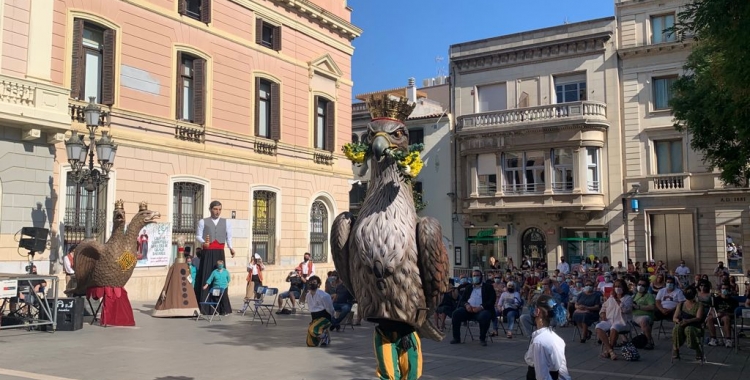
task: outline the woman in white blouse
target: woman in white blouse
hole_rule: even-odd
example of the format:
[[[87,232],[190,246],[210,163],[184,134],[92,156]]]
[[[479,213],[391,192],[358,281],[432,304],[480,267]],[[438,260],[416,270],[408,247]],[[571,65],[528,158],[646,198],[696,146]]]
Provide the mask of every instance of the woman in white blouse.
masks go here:
[[[571,380],[567,369],[565,353],[565,342],[550,327],[550,323],[554,318],[559,326],[566,320],[567,316],[564,306],[555,301],[553,297],[547,295],[543,295],[538,298],[532,315],[537,328],[532,335],[531,342],[525,357],[525,361],[529,367],[527,373],[527,380]]]

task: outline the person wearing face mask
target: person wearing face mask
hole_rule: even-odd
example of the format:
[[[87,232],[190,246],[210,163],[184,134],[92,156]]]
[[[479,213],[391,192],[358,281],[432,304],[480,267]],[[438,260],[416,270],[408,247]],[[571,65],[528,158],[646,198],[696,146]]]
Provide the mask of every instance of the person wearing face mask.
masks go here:
[[[711,291],[712,287],[710,281],[703,280],[699,279],[696,283],[697,284],[698,292],[696,298],[699,302],[703,303],[705,309],[707,310],[711,305],[713,295]]]
[[[600,318],[598,313],[601,308],[603,295],[594,289],[593,282],[588,279],[584,284],[583,292],[578,296],[575,306],[575,310],[573,314],[572,319],[581,330],[581,343],[585,343],[591,336],[591,332],[589,330],[589,326],[596,322]]]
[[[566,275],[570,272],[570,266],[566,261],[565,257],[561,257],[560,259],[560,263],[557,265],[557,269],[561,274]]]
[[[532,290],[529,294],[526,301],[530,308],[533,308],[539,298],[543,295],[551,296],[559,302],[558,295],[552,292],[551,280],[549,278],[545,278],[540,283],[540,289],[535,291]],[[523,333],[530,336],[534,327],[533,310],[530,309],[531,313],[521,315],[519,319]]]
[[[225,292],[228,287],[231,280],[231,277],[227,269],[225,269],[225,264],[223,260],[218,260],[216,263],[217,268],[213,270],[203,286],[203,290],[207,290],[210,286],[213,288],[219,288]],[[231,314],[232,310],[229,301],[229,297],[224,294],[219,301],[218,314],[223,316]],[[220,298],[209,292],[208,297],[214,300]],[[203,314],[212,314],[203,312]]]
[[[552,287],[552,291],[555,295],[556,298],[566,309],[569,301],[570,288],[562,275],[558,275]]]
[[[512,333],[516,319],[519,318],[521,307],[523,303],[520,293],[516,291],[515,283],[511,282],[506,285],[506,291],[502,293],[496,304],[496,311],[504,318],[508,325],[506,336],[508,339],[512,339]]]
[[[605,272],[603,280],[598,283],[597,290],[602,293],[605,297],[609,297],[613,288],[613,281],[612,276],[610,272]]]
[[[303,304],[306,303],[306,295],[308,290],[306,285],[307,279],[315,274],[315,265],[311,259],[311,256],[309,252],[305,252],[303,256],[303,261],[296,267],[300,269],[301,277],[303,284],[302,294],[300,296],[299,303]]]
[[[696,350],[696,360],[704,360],[701,344],[704,334],[702,327],[704,317],[704,311],[703,304],[695,299],[697,292],[695,287],[691,286],[685,289],[683,300],[677,305],[672,319],[675,324],[673,331],[673,350],[672,359],[680,359],[680,348],[684,343],[690,348]]]
[[[600,312],[600,321],[596,326],[596,336],[603,344],[601,357],[616,360],[617,356],[612,348],[616,344],[619,333],[628,333],[630,329],[630,323],[632,319],[633,301],[625,283],[621,280],[617,280],[614,284],[614,290],[612,294],[604,303]]]
[[[656,296],[656,303],[657,309],[655,313],[656,320],[668,319],[672,318],[679,303],[684,301],[685,297],[680,289],[676,287],[675,279],[672,276],[666,279],[666,287],[659,291]]]
[[[444,332],[446,329],[445,321],[448,315],[452,315],[458,304],[460,298],[459,289],[458,291],[459,284],[454,284],[456,285],[450,284],[450,290],[444,294],[440,305],[437,307],[435,315],[435,325],[439,331]]]
[[[733,347],[733,340],[730,334],[730,327],[733,323],[735,309],[739,306],[739,302],[731,296],[730,292],[729,285],[723,284],[720,289],[720,294],[712,298],[712,308],[709,310],[706,325],[707,323],[710,335],[709,346],[717,346],[722,344],[721,340],[717,340],[715,323],[722,322],[721,328],[723,333],[724,341],[724,345],[729,348]]]
[[[568,312],[569,316],[572,316],[575,310],[575,304],[579,295],[583,292],[583,281],[579,279],[574,279],[574,285],[570,287],[570,290],[568,306]]]
[[[681,260],[680,264],[674,271],[675,275],[682,276],[687,276],[691,273],[689,268],[686,264],[684,260]]]
[[[307,338],[306,342],[308,347],[327,346],[330,342],[328,331],[332,324],[333,315],[335,312],[331,296],[324,291],[320,291],[321,279],[314,275],[307,278],[307,285],[309,292],[307,296],[308,307],[311,315],[311,322],[308,327]]]
[[[725,275],[729,275],[729,271],[727,267],[725,267],[723,262],[719,260],[717,267],[714,272],[714,274],[717,278],[717,287],[721,286],[722,280],[724,276]]]
[[[337,331],[341,329],[341,324],[348,316],[352,309],[354,300],[352,295],[344,285],[343,280],[339,277],[337,272],[334,271],[334,290],[332,296],[334,311],[339,313],[337,317],[332,320],[332,324],[331,331]]]
[[[465,290],[462,295],[458,305],[452,316],[452,322],[453,338],[449,344],[457,344],[461,343],[460,329],[463,322],[471,320],[478,322],[480,328],[479,337],[481,346],[486,346],[486,336],[489,329],[491,320],[495,317],[495,312],[494,307],[496,296],[492,285],[482,281],[482,272],[475,269],[472,273],[472,287]]]
[[[652,328],[655,317],[654,312],[656,309],[656,303],[654,295],[648,292],[649,284],[646,279],[640,279],[637,284],[636,290],[637,292],[633,298],[633,322],[639,325],[648,341],[647,345],[644,348],[651,351],[654,347],[654,341],[652,335]]]
[[[529,348],[524,356],[524,360],[528,366],[526,379],[547,380],[571,380],[566,364],[565,349],[565,342],[550,327],[562,322],[565,318],[565,309],[550,296],[541,296],[534,305],[533,318],[536,329],[531,337]]]

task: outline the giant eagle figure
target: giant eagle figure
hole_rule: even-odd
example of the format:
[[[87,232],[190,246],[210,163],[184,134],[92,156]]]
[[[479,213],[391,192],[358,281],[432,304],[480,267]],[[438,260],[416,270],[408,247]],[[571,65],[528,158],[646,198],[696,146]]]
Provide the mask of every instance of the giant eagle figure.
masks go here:
[[[448,290],[448,258],[439,221],[430,217],[419,217],[415,209],[411,181],[413,174],[403,160],[410,152],[408,130],[402,121],[408,117],[416,106],[404,99],[385,96],[369,98],[368,105],[373,119],[368,125],[368,133],[364,140],[367,147],[364,164],[370,167],[368,189],[359,214],[356,218],[349,212],[342,213],[333,222],[330,240],[335,265],[341,279],[357,300],[359,313],[367,320],[378,324],[373,337],[378,364],[377,373],[380,379],[416,379],[421,377],[422,363],[420,336],[439,341],[445,337],[430,321],[442,294]]]

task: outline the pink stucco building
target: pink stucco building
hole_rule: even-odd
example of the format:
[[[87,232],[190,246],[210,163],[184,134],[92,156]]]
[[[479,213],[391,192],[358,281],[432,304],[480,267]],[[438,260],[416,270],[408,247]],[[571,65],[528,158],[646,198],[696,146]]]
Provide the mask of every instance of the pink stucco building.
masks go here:
[[[23,40],[36,32],[47,35],[51,45],[46,66],[36,70],[42,77],[33,80],[64,90],[70,122],[67,129],[85,132],[81,110],[92,96],[103,106],[102,130],[109,131],[120,148],[108,183],[95,194],[95,233],[100,240],[107,238],[114,201],[123,198],[129,219],[143,200],[162,215],[161,222],[171,223],[172,241],[182,235],[193,245],[196,221],[208,215],[208,202],[219,199],[223,204],[223,216],[232,219],[236,257],[227,263],[234,276],[232,292],[243,293],[246,261],[256,251],[269,263],[265,282],[280,283],[306,250],[312,253],[320,272],[332,268],[327,239],[333,217],[348,208],[350,165],[340,154],[340,146],[351,137],[351,43],[362,31],[350,23],[351,10],[342,0],[55,0],[39,19],[5,1],[2,74],[27,79],[32,56]],[[70,168],[60,134],[66,131],[59,125],[54,129],[41,129],[45,136],[57,134],[58,140],[50,140],[49,176],[40,175],[49,190],[42,201],[55,239],[50,256],[53,272],[60,253],[83,238],[83,216],[87,193],[69,178]],[[132,299],[152,299],[160,292],[166,266],[138,268],[128,286]]]

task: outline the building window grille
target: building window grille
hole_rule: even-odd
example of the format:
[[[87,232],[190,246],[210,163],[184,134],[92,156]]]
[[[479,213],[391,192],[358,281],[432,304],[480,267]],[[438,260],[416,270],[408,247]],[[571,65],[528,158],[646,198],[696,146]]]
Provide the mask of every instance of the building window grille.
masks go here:
[[[252,232],[252,254],[258,253],[266,264],[275,264],[275,242],[276,222],[275,218],[276,214],[276,193],[271,191],[259,190],[253,191],[253,209]]]
[[[324,263],[328,261],[328,212],[324,202],[317,200],[313,203],[310,212],[310,242],[309,251],[311,254],[313,262]]]

